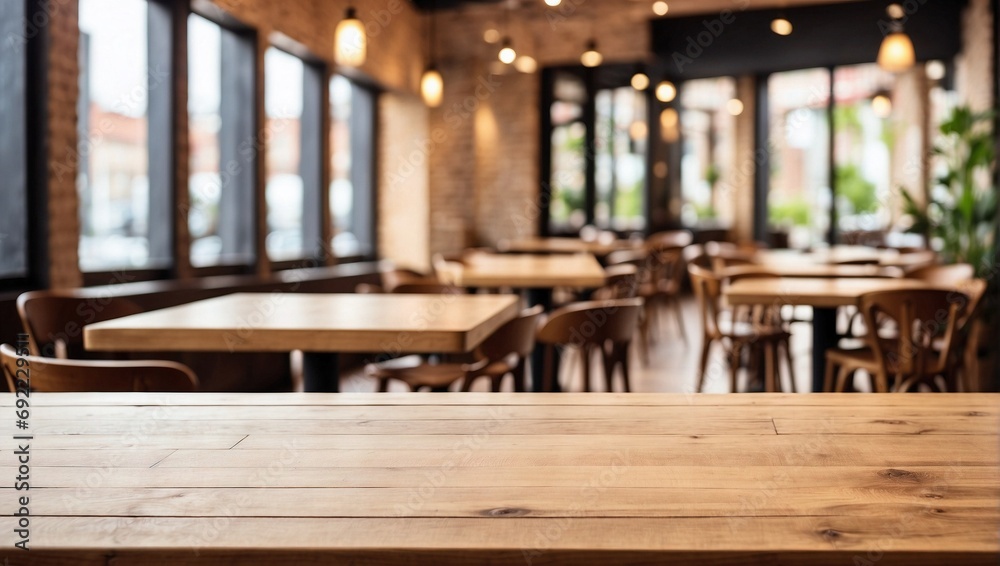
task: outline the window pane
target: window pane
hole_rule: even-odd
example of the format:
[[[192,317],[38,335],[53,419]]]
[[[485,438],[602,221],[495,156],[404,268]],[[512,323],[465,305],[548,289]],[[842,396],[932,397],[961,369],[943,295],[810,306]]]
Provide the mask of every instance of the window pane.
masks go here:
[[[884,245],[884,232],[891,220],[890,191],[892,182],[891,159],[892,145],[906,141],[895,139],[890,125],[893,75],[882,70],[875,64],[835,68],[834,76],[834,127],[835,183],[838,232],[842,243]]]
[[[551,179],[550,225],[553,232],[577,232],[586,223],[585,202],[586,168],[586,127],[581,120],[586,90],[581,80],[572,75],[560,73],[555,78],[554,91],[556,98],[550,109],[552,125],[551,142]]]
[[[734,201],[727,187],[726,176],[734,174],[736,166],[735,143],[735,117],[729,103],[735,96],[735,81],[730,77],[692,80],[684,83],[681,92],[683,144],[683,155],[681,165],[681,178],[683,202],[682,219],[685,226],[730,226],[735,218]]]
[[[0,208],[0,278],[24,277],[28,275],[27,236],[28,207],[27,202],[27,155],[26,151],[27,135],[25,114],[26,102],[26,60],[25,49],[14,47],[15,43],[8,43],[0,52],[0,84],[4,85],[0,92],[0,122],[3,126],[0,132],[0,169],[5,179],[0,184],[0,198],[3,204]],[[19,38],[24,36],[25,2],[0,2],[0,38]]]
[[[85,271],[148,267],[150,263],[149,221],[148,134],[147,106],[149,82],[147,78],[147,6],[145,0],[79,0],[80,48],[80,160],[78,186],[80,197],[81,238],[79,248],[80,267]]]
[[[596,157],[595,182],[596,186],[595,223],[600,228],[624,231],[644,229],[645,224],[644,211],[646,158],[646,147],[648,135],[648,126],[646,118],[646,101],[643,93],[630,87],[598,91],[596,98]]]
[[[789,233],[789,246],[803,248],[825,241],[830,221],[831,190],[829,184],[829,127],[827,113],[829,95],[830,75],[826,69],[810,69],[772,74],[768,82],[768,97],[770,112],[770,135],[771,161],[769,204],[769,223],[771,228]]]
[[[188,17],[188,92],[190,167],[189,188],[190,208],[188,214],[189,231],[192,239],[190,257],[193,266],[217,265],[220,261],[223,245],[219,227],[222,186],[220,176],[221,84],[221,27],[203,17],[193,14]]]
[[[304,255],[303,228],[303,180],[300,169],[301,153],[301,120],[304,96],[304,65],[301,60],[272,46],[265,53],[265,93],[267,156],[267,181],[266,190],[268,234],[266,240],[267,253],[272,260],[283,260],[299,258]]]

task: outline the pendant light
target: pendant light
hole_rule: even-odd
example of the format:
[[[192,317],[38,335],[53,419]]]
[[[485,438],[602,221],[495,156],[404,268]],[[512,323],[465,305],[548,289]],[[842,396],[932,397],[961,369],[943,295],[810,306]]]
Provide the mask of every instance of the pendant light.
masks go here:
[[[880,47],[877,57],[877,63],[883,70],[894,73],[904,72],[915,65],[915,54],[912,42],[904,30],[902,18],[906,13],[899,4],[890,4],[886,11],[891,19]]]
[[[426,105],[430,107],[439,107],[443,98],[443,79],[435,64],[434,50],[435,44],[435,13],[434,6],[432,5],[429,20],[428,56],[430,61],[421,78],[420,88],[422,97]]]
[[[770,28],[776,34],[782,36],[789,36],[793,31],[793,26],[792,24],[783,13],[782,13],[771,21]]]
[[[361,21],[357,18],[355,9],[351,6],[346,11],[345,18],[339,22],[335,30],[334,53],[335,62],[339,65],[350,67],[358,67],[365,63],[367,47],[367,38],[364,26]]]
[[[516,51],[513,48],[511,39],[509,35],[509,14],[511,7],[509,2],[507,2],[504,13],[503,21],[504,35],[501,42],[501,48],[498,54],[498,59],[503,63],[508,65],[514,62],[517,57]]]
[[[592,39],[587,42],[585,51],[581,56],[581,63],[586,67],[595,67],[600,65],[603,60],[603,56],[597,49],[597,45],[596,40]]]
[[[676,86],[671,81],[664,80],[658,84],[655,90],[655,97],[661,102],[667,103],[672,101],[676,98],[677,92]]]

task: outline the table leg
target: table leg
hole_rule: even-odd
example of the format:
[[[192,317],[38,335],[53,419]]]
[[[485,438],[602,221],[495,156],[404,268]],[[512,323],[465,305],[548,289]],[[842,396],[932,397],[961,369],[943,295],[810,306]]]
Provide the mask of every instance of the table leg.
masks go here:
[[[532,390],[536,392],[542,391],[543,378],[544,372],[544,352],[545,348],[542,344],[537,344],[532,354],[531,365]],[[545,312],[551,311],[553,299],[551,288],[528,289],[528,300],[529,306],[542,305]],[[553,385],[553,391],[560,391],[558,379],[559,357],[557,352],[553,352],[555,357],[553,367],[554,374]]]
[[[304,392],[339,392],[340,387],[339,364],[339,357],[337,353],[321,352],[304,352],[303,361]]]
[[[826,351],[836,346],[838,338],[836,328],[837,308],[825,308],[813,307],[812,332],[812,392],[822,392],[825,368]]]

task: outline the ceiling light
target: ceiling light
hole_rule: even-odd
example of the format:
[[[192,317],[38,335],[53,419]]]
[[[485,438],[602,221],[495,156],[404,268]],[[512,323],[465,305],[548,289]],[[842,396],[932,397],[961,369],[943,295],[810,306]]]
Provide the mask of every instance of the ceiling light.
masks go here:
[[[494,44],[500,41],[501,37],[500,33],[497,29],[493,28],[489,28],[484,31],[483,36],[484,41],[490,44]]]
[[[886,9],[887,15],[891,18],[895,20],[901,19],[905,17],[905,10],[899,3],[893,3],[888,5]]]
[[[544,0],[546,5],[551,7],[555,7],[560,5],[561,1],[562,0]]]
[[[667,2],[661,0],[653,3],[652,9],[655,14],[661,16],[668,14],[669,8]]]
[[[421,80],[421,95],[426,105],[430,107],[439,107],[443,98],[443,80],[440,72],[432,66],[423,72]]]
[[[334,53],[335,62],[339,65],[350,67],[360,67],[366,60],[367,38],[363,24],[356,16],[356,10],[350,6],[346,11],[344,19],[339,22],[335,30]]]
[[[744,110],[744,105],[742,101],[736,98],[728,100],[726,104],[726,109],[729,114],[733,116],[737,116],[741,115]]]
[[[525,55],[521,55],[515,59],[514,66],[517,71],[528,74],[534,73],[537,69],[537,61],[532,57]]]
[[[663,140],[667,142],[673,142],[679,140],[679,115],[676,109],[672,108],[666,108],[661,112],[660,117],[661,135]]]
[[[677,90],[674,84],[669,81],[662,81],[656,86],[655,94],[657,99],[662,102],[670,102],[676,98]]]
[[[581,63],[586,67],[595,67],[601,64],[603,57],[597,49],[596,40],[590,40],[587,44],[587,49],[581,56]]]
[[[503,40],[502,47],[498,54],[499,60],[505,64],[511,64],[516,58],[516,53],[513,48],[509,37],[505,37]]]
[[[900,27],[898,31],[894,31],[886,35],[880,47],[877,58],[878,65],[884,70],[890,72],[897,73],[905,71],[911,68],[915,63],[915,55],[913,45],[909,37],[904,33]]]
[[[650,82],[649,77],[645,74],[640,72],[633,75],[631,79],[631,86],[636,90],[640,91],[644,90],[649,87]]]
[[[892,101],[886,93],[880,93],[873,96],[871,103],[872,109],[876,116],[883,119],[889,117],[892,111]]]
[[[629,131],[630,138],[634,141],[644,140],[648,134],[648,128],[645,121],[636,120],[630,124]]]
[[[789,20],[783,16],[779,16],[771,21],[770,28],[776,35],[787,36],[791,34],[793,30],[793,26]]]

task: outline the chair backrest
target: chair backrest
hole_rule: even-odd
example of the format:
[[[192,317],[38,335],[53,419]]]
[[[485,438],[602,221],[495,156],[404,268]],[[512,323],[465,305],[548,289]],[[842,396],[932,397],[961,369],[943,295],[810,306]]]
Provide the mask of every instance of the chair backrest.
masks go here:
[[[706,337],[719,335],[718,323],[718,318],[722,309],[721,300],[723,279],[721,275],[717,274],[711,270],[691,262],[687,267],[692,287],[698,304],[704,331]]]
[[[542,305],[537,305],[531,308],[523,310],[517,317],[501,326],[476,349],[478,355],[492,361],[502,359],[514,353],[521,358],[528,356],[533,351],[538,323],[544,311]]]
[[[860,308],[867,327],[874,330],[869,332],[868,341],[885,376],[896,376],[897,384],[909,378],[920,378],[944,371],[951,359],[959,321],[973,306],[969,296],[957,290],[939,289],[904,289],[867,293],[860,298]],[[887,319],[895,322],[895,331],[888,336],[878,330],[886,326]]]
[[[28,335],[32,354],[48,357],[59,357],[81,359],[98,359],[108,356],[87,352],[83,347],[83,326],[89,324],[144,312],[137,304],[127,298],[86,296],[77,290],[46,290],[23,293],[17,298],[17,310],[23,326]]]
[[[975,275],[975,269],[971,264],[963,263],[940,265],[929,265],[920,267],[907,271],[906,276],[910,278],[917,279],[936,285],[943,285],[954,286],[973,279]]]
[[[603,344],[609,341],[617,343],[627,343],[631,340],[636,329],[643,301],[637,298],[603,301],[586,301],[571,304],[553,311],[536,336],[537,341],[547,344],[560,345],[576,345]]]
[[[30,373],[30,390],[45,392],[185,392],[197,390],[198,380],[192,370],[182,364],[166,361],[131,361],[63,360],[30,355],[19,356],[15,348],[8,344],[1,344],[0,349],[0,362],[10,391],[15,391],[18,378],[18,358],[26,359]]]
[[[639,281],[639,269],[634,265],[627,263],[605,267],[605,285],[593,292],[592,299],[597,300],[608,300],[632,298],[637,296]]]
[[[433,276],[410,269],[400,268],[393,268],[380,271],[381,285],[387,292],[392,292],[396,286],[403,284],[414,284],[437,283],[437,279]]]
[[[410,284],[401,284],[394,287],[390,292],[400,294],[450,294],[454,295],[465,294],[465,290],[459,287],[441,283],[412,283]]]
[[[693,243],[693,237],[690,231],[684,230],[671,230],[654,233],[647,237],[646,242],[646,247],[651,250],[656,250],[670,248],[683,248]]]
[[[759,263],[754,259],[753,253],[734,244],[729,242],[713,242],[705,243],[704,250],[705,255],[709,258],[707,262],[715,271],[720,272],[728,267],[756,265]],[[703,266],[706,260],[702,260]]]

